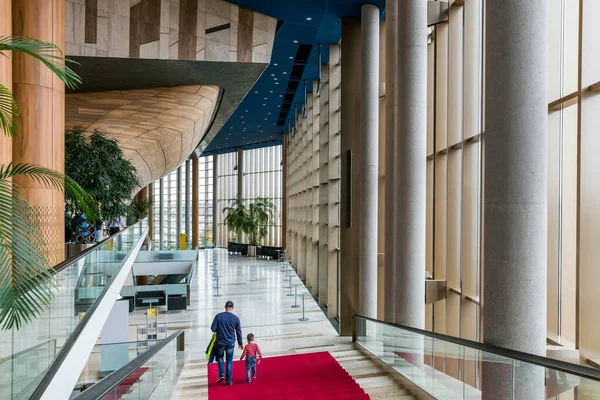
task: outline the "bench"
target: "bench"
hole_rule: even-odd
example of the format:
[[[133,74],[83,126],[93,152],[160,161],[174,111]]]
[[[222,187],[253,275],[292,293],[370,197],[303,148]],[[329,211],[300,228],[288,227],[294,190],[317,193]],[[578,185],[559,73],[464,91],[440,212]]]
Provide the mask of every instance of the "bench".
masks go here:
[[[246,244],[240,243],[228,242],[228,252],[231,253],[239,253],[242,255],[247,255],[248,253],[248,245]]]
[[[279,260],[279,254],[283,251],[282,247],[264,246],[262,246],[257,248],[256,256],[261,257],[276,259]]]

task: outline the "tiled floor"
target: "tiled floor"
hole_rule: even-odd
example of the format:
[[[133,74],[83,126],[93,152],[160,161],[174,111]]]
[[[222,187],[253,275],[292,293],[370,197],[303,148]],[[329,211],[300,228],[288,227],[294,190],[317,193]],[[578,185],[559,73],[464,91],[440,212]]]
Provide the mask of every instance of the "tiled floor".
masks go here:
[[[205,350],[211,336],[210,325],[215,314],[223,311],[226,300],[232,300],[235,305],[234,312],[241,318],[243,335],[253,332],[264,356],[320,351],[330,351],[352,375],[357,377],[357,381],[375,394],[379,391],[389,396],[390,389],[399,396],[408,394],[357,351],[348,338],[341,338],[311,296],[305,296],[305,314],[309,321],[298,321],[302,314],[302,308],[292,308],[294,297],[289,295],[288,282],[284,280],[284,275],[281,271],[281,264],[275,261],[259,260],[241,256],[229,256],[225,250],[200,250],[198,266],[192,282],[191,305],[187,312],[159,312],[159,323],[167,321],[170,331],[185,329],[186,350],[184,354],[184,365],[172,398],[177,399],[191,399],[208,398]],[[298,284],[298,294],[307,293],[296,274],[292,272],[292,284]],[[142,323],[146,320],[141,310],[132,317],[131,324]],[[216,282],[213,278],[214,264],[219,277],[219,298],[215,288]],[[136,339],[135,329],[131,329],[131,341]],[[365,368],[370,371],[365,377]]]

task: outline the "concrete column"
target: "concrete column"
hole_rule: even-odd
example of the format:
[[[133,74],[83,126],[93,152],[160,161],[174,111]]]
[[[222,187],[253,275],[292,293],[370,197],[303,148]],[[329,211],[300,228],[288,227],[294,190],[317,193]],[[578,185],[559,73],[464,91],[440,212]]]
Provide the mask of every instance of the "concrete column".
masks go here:
[[[217,194],[218,176],[218,155],[214,153],[213,158],[213,186],[212,209],[212,222],[213,244],[215,248],[217,244],[217,234],[218,218],[219,216],[217,212],[218,211],[217,202],[218,198]]]
[[[359,206],[361,199],[361,189],[358,183],[362,180],[361,157],[364,153],[360,150],[361,102],[362,95],[361,88],[361,32],[360,19],[345,16],[342,20],[341,61],[342,65],[341,72],[341,129],[343,133],[341,137],[341,194],[340,261],[340,335],[345,336],[351,335],[353,330],[353,314],[359,310],[359,258],[360,224]]]
[[[237,187],[238,199],[244,200],[243,172],[243,165],[244,151],[241,149],[239,149],[237,155]],[[243,231],[238,229],[237,235],[237,239],[238,243],[243,243]]]
[[[148,226],[149,232],[148,237],[150,242],[154,242],[154,183],[151,183],[147,186],[148,190],[148,195],[151,200],[151,202],[148,214]]]
[[[548,18],[549,6],[546,0],[525,1],[507,0],[498,2],[487,2],[485,7],[486,41],[485,158],[484,298],[485,312],[483,331],[485,343],[545,356],[546,347],[547,203],[547,148]],[[540,399],[544,397],[544,368],[520,366],[514,371],[484,362],[482,386],[483,398],[516,398]]]
[[[26,54],[17,52],[12,54],[13,60],[13,93],[19,108],[19,133],[13,141],[13,162],[34,164],[64,173],[65,88],[64,83],[38,61]],[[64,260],[64,194],[32,179],[23,177],[14,179],[20,187],[20,193],[36,211],[47,252],[47,260],[53,265]],[[28,37],[55,44],[65,54],[65,0],[12,0],[13,35]]]
[[[398,225],[398,212],[397,208],[398,202],[398,159],[397,155],[398,147],[398,92],[399,86],[398,33],[398,0],[386,0],[386,54],[385,105],[386,109],[385,116],[386,145],[385,150],[385,198],[386,218],[385,223],[384,298],[389,299],[396,299],[396,268],[398,268],[397,249],[398,237],[397,233]],[[395,322],[395,308],[396,300],[384,302],[384,321]]]
[[[199,244],[199,158],[195,150],[192,154],[192,222],[192,239],[191,241],[193,249],[197,249]]]
[[[159,250],[164,250],[164,244],[165,240],[164,235],[164,197],[164,178],[160,178],[159,195]]]
[[[184,218],[186,239],[189,244],[190,242],[190,209],[191,187],[191,160],[187,159],[185,163],[186,167],[185,184],[186,189],[185,192],[185,209],[184,207],[185,216]]]
[[[181,233],[182,221],[181,209],[182,193],[182,168],[180,165],[177,170],[177,182],[176,191],[177,189],[176,198],[177,207],[176,210],[176,238],[177,248],[179,248],[179,234]]]
[[[362,95],[361,109],[362,173],[362,178],[359,184],[362,184],[362,197],[359,204],[360,216],[361,236],[359,243],[359,313],[372,318],[377,318],[377,249],[378,227],[378,192],[379,112],[378,108],[379,80],[379,10],[375,5],[366,4],[361,7],[361,88]]]
[[[287,139],[287,135],[283,133],[282,140],[282,175],[282,181],[281,185],[282,189],[282,213],[281,242],[281,246],[286,252],[288,248],[287,237],[288,222],[287,224],[288,213],[287,206],[288,208],[287,191],[287,180],[288,166],[287,164],[288,160],[287,151],[288,153]]]
[[[397,129],[394,129],[395,119],[390,123],[391,132],[397,143],[396,166],[397,177],[389,180],[395,184],[391,189],[397,192],[389,199],[398,203],[387,208],[398,211],[394,221],[396,238],[395,315],[395,322],[413,327],[425,329],[425,273],[426,161],[427,93],[427,0],[405,0],[397,3],[397,16],[398,36],[396,41],[392,38],[391,46],[397,45],[397,54],[398,94],[393,93],[392,84],[386,84],[386,90],[390,87],[392,100],[397,97],[397,107],[391,107],[390,114],[397,117]]]

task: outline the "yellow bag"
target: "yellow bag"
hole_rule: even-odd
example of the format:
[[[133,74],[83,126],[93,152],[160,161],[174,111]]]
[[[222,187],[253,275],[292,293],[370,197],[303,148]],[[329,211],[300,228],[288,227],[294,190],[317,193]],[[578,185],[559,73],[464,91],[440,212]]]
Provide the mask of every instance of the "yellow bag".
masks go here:
[[[206,353],[206,359],[209,360],[211,359],[211,355],[213,351],[214,346],[216,342],[216,333],[217,332],[213,333],[211,340],[207,348]]]

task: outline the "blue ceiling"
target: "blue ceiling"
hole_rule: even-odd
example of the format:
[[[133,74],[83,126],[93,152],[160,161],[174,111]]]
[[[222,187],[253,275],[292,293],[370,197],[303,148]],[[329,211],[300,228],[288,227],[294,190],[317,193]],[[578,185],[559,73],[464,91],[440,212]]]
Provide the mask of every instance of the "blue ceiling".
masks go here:
[[[269,65],[217,135],[203,153],[205,155],[231,152],[241,148],[249,149],[281,144],[282,134],[288,130],[288,118],[293,122],[294,104],[298,104],[298,111],[304,102],[304,81],[307,81],[307,91],[312,93],[312,81],[318,79],[318,45],[322,43],[322,63],[328,63],[328,45],[338,43],[341,36],[341,16],[360,16],[360,7],[364,4],[374,4],[384,11],[385,0],[304,0],[300,1],[282,0],[226,0],[231,3],[275,18],[279,20],[274,42],[271,60]]]

